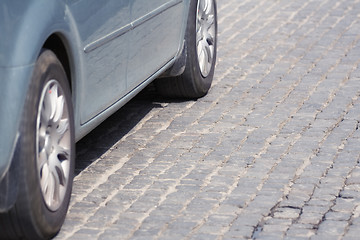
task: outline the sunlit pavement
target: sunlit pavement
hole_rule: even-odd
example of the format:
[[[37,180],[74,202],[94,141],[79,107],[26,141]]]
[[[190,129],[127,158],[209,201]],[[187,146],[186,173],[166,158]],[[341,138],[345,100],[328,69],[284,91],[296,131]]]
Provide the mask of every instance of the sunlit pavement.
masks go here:
[[[196,101],[179,101],[163,99],[150,87],[89,135],[77,145],[77,175],[75,179],[72,199],[66,221],[57,239],[255,239],[359,239],[360,229],[360,66],[360,0],[349,0],[218,0],[219,31],[218,62],[212,89],[207,96]]]

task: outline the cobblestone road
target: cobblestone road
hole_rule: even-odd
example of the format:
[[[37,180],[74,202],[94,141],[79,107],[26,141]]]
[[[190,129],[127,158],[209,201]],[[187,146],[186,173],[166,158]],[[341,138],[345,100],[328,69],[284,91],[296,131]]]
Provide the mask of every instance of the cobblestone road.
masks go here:
[[[360,231],[360,66],[360,0],[218,0],[219,26],[218,63],[213,87],[207,96],[197,101],[168,101],[157,96],[151,88],[147,89],[78,144],[77,176],[75,180],[72,201],[66,221],[57,239],[255,239],[359,239]]]

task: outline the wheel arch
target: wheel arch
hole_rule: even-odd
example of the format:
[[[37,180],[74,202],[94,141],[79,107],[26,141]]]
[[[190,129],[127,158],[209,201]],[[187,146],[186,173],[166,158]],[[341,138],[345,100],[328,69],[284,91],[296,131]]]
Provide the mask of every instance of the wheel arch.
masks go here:
[[[65,38],[59,33],[52,33],[54,34],[50,35],[43,45],[43,48],[50,50],[55,54],[61,63],[65,71],[70,87],[71,91],[73,92],[72,68],[70,64],[71,60],[70,57],[70,53],[67,47],[68,45],[66,42]]]

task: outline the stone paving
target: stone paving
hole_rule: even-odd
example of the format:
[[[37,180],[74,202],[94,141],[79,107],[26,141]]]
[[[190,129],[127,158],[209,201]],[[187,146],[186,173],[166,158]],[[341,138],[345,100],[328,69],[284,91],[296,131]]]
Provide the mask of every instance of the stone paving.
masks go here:
[[[78,144],[77,170],[71,204],[65,224],[56,239],[268,239],[359,239],[360,231],[360,39],[360,0],[218,0],[219,28],[218,62],[213,87],[207,96],[196,101],[170,101],[157,96],[151,87],[148,88]]]

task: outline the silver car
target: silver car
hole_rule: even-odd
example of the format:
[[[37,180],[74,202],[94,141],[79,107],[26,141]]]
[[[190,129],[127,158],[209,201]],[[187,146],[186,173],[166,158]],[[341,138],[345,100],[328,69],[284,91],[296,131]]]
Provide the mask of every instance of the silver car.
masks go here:
[[[217,26],[216,0],[30,0],[24,1],[2,0],[0,6],[0,238],[13,238],[44,239],[53,237],[60,229],[65,218],[70,198],[74,173],[75,143],[141,91],[145,86],[154,81],[159,93],[171,97],[196,99],[205,95],[209,90],[213,77],[216,58]]]

